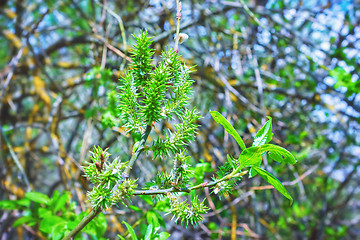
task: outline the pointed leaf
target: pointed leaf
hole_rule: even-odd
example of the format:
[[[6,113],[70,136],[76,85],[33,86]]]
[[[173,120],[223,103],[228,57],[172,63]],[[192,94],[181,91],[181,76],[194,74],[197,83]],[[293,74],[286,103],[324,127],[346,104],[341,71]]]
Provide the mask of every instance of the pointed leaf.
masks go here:
[[[102,213],[100,213],[92,222],[94,223],[94,227],[93,228],[95,229],[97,236],[103,236],[103,235],[106,231],[108,225],[107,222],[105,215]]]
[[[4,209],[13,210],[20,208],[19,207],[16,203],[16,201],[12,200],[4,200],[0,201],[0,209]]]
[[[251,147],[246,149],[240,154],[240,155],[238,160],[240,164],[241,168],[248,167],[246,166],[258,165],[261,160],[261,157],[263,152],[261,152],[261,148],[259,147]]]
[[[148,224],[152,224],[157,232],[158,229],[159,231],[160,225],[160,224],[157,217],[156,213],[152,211],[148,211],[146,214],[146,216]]]
[[[49,198],[48,196],[42,193],[38,192],[27,192],[25,195],[26,198],[32,200],[34,202],[42,204],[46,204],[46,205],[48,204],[50,199]]]
[[[53,211],[56,213],[58,211],[64,207],[69,199],[69,193],[66,192],[57,199],[56,204]]]
[[[151,240],[151,238],[154,228],[152,224],[149,224],[146,231],[144,239],[147,240]]]
[[[170,236],[171,235],[167,232],[161,232],[159,235],[159,240],[165,240],[169,238]]]
[[[32,216],[23,216],[19,218],[13,223],[13,227],[17,227],[32,221],[36,221],[36,219]]]
[[[228,162],[230,165],[234,170],[238,167],[236,163],[236,160],[231,156],[227,154],[227,158]]]
[[[238,160],[240,164],[241,168],[242,168],[250,166],[257,166],[259,167],[261,163],[261,158],[264,153],[269,152],[269,156],[276,161],[281,162],[279,163],[286,162],[292,164],[293,164],[297,163],[294,157],[290,152],[283,148],[279,146],[270,144],[266,144],[260,147],[250,147],[244,150],[240,155]]]
[[[56,224],[65,223],[65,220],[62,218],[57,216],[51,215],[49,215],[41,220],[39,230],[46,233],[51,233],[53,229],[56,225]]]
[[[124,224],[125,224],[132,238],[132,240],[137,240],[137,238],[136,234],[134,230],[127,222],[123,221],[121,222]]]
[[[51,235],[51,239],[54,240],[58,240],[63,239],[64,236],[66,236],[64,232],[65,227],[66,229],[66,223],[64,222],[63,222],[56,224],[52,229]]]
[[[295,157],[287,150],[286,149],[276,145],[270,144],[266,144],[260,147],[263,152],[266,151],[270,152],[268,153],[269,157],[276,161],[280,163],[284,162],[292,164],[295,164],[296,162]]]
[[[292,204],[293,200],[290,194],[279,180],[271,174],[263,169],[260,168],[256,166],[252,166],[253,169],[264,179],[269,183],[276,189],[284,196],[290,200],[290,205]]]
[[[242,150],[245,150],[246,148],[246,147],[241,137],[240,136],[233,127],[227,120],[226,118],[222,116],[219,112],[215,111],[210,111],[210,113],[216,122],[221,124],[225,129],[228,133],[234,137],[237,143],[238,143]]]
[[[257,175],[257,173],[251,166],[249,173],[249,178],[251,178]],[[260,167],[262,162],[262,160],[260,157],[260,161],[259,159],[258,163],[254,164],[255,166]]]
[[[253,146],[261,146],[271,141],[273,133],[272,132],[272,118],[268,116],[268,120],[269,119],[257,133],[254,139]]]

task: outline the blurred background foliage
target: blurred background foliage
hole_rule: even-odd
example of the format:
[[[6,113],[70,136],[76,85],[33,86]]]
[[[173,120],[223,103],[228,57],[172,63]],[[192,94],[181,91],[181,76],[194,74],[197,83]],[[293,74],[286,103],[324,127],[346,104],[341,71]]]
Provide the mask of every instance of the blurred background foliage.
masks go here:
[[[264,161],[265,169],[276,174],[293,196],[294,204],[289,206],[288,201],[259,178],[245,179],[225,198],[219,199],[207,189],[197,191],[201,199],[206,198],[210,209],[199,226],[183,228],[161,212],[169,206],[161,201],[155,205],[151,197],[134,198],[130,208],[114,208],[105,212],[85,232],[95,240],[104,237],[112,239],[118,234],[126,236],[128,230],[121,221],[129,223],[140,236],[145,234],[147,224],[155,220],[175,239],[354,239],[360,235],[359,193],[360,135],[360,26],[360,1],[331,1],[253,0],[249,1],[183,0],[181,31],[190,37],[179,50],[188,65],[198,65],[192,77],[195,81],[192,105],[197,106],[204,118],[198,121],[200,127],[197,139],[189,148],[197,181],[209,180],[220,164],[226,161],[226,154],[239,155],[240,150],[234,139],[212,120],[208,110],[220,111],[232,123],[249,146],[254,135],[270,115],[273,119],[274,142],[290,150],[298,160],[298,164],[290,167]],[[57,230],[50,229],[41,219],[49,218],[55,221],[76,220],[90,206],[85,197],[88,186],[80,167],[89,157],[88,151],[94,144],[108,149],[110,153],[123,159],[128,159],[137,137],[129,137],[122,127],[115,107],[118,81],[129,64],[128,51],[134,42],[133,35],[147,28],[150,36],[154,36],[155,61],[166,46],[174,47],[174,39],[176,6],[175,1],[156,0],[150,1],[45,0],[0,1],[0,81],[1,85],[0,118],[1,137],[0,144],[0,200],[21,200],[3,202],[2,207],[10,210],[0,210],[0,239],[44,239]],[[143,154],[133,170],[140,184],[150,180],[157,170],[162,171],[171,166],[171,162],[163,162]],[[158,125],[152,137],[163,134],[163,125]],[[31,189],[39,194],[26,193]]]

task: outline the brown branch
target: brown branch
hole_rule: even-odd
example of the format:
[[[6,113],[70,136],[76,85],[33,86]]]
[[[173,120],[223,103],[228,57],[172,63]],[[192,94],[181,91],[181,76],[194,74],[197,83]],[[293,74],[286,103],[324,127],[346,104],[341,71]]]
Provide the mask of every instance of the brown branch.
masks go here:
[[[81,221],[68,235],[63,238],[63,240],[68,240],[75,236],[78,233],[91,221],[101,212],[101,210],[100,208],[96,210],[93,209],[88,215],[84,217]]]

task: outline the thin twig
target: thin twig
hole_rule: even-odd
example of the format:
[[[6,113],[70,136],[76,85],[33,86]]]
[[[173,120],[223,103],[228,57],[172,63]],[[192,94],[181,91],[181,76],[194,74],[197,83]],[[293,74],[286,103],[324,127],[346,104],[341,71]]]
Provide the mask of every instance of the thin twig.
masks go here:
[[[126,35],[124,25],[121,17],[110,9],[105,5],[101,4],[100,2],[96,0],[95,2],[99,5],[101,6],[110,14],[117,20],[119,24],[119,28],[120,28],[123,41],[123,47],[126,53],[127,51],[127,46]]]
[[[128,177],[131,170],[135,162],[139,156],[140,154],[144,149],[145,144],[150,133],[152,128],[152,127],[151,123],[149,126],[148,124],[143,134],[139,143],[139,144],[138,148],[132,156],[123,174],[124,176]]]
[[[245,11],[255,22],[255,23],[261,27],[266,30],[269,30],[266,26],[261,23],[260,21],[255,15],[249,8],[244,1],[245,0],[239,0],[241,6]],[[222,4],[229,6],[234,6],[239,7],[239,3],[227,1],[222,1]]]
[[[63,240],[67,240],[71,239],[78,233],[92,220],[101,212],[101,210],[100,208],[96,210],[93,209],[89,214],[84,217],[81,221],[68,235],[63,238]]]
[[[127,55],[117,48],[112,45],[104,38],[102,36],[96,35],[95,37],[103,42],[106,46],[108,48],[115,53],[121,57],[126,59],[128,62],[132,62],[131,58],[127,56]]]
[[[179,38],[180,28],[181,13],[182,7],[181,2],[178,0],[176,0],[177,12],[176,17],[177,21],[176,30],[175,40],[175,44],[174,48],[177,53],[178,51]]]
[[[19,170],[22,176],[27,187],[27,190],[28,192],[32,190],[31,186],[30,185],[29,181],[23,168],[18,158],[13,150],[12,146],[10,144],[9,140],[8,140],[6,135],[3,130],[2,126],[0,124],[0,128],[1,134],[3,137],[9,150],[11,155]]]
[[[135,190],[133,194],[134,195],[154,195],[170,193],[175,192],[189,192],[193,190],[199,189],[207,187],[212,187],[216,185],[221,182],[229,180],[232,178],[236,178],[244,175],[248,173],[248,171],[241,172],[239,173],[235,173],[236,169],[235,171],[229,174],[218,180],[210,182],[209,183],[205,182],[189,188],[176,188],[174,187],[165,189],[149,190]]]

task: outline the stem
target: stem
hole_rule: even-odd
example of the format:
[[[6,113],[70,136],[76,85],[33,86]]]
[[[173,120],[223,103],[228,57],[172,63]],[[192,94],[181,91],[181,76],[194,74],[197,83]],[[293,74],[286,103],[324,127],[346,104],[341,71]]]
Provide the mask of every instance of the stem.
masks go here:
[[[127,48],[126,35],[124,25],[121,17],[120,16],[110,9],[105,5],[96,0],[95,2],[100,6],[102,7],[118,21],[119,27],[120,28],[123,42],[123,48],[125,53],[127,52]]]
[[[239,0],[239,1],[242,5],[242,6],[245,11],[256,23],[257,24],[261,27],[266,30],[270,30],[265,26],[264,26],[251,10],[250,10],[244,1],[245,0]]]
[[[29,181],[23,168],[17,156],[13,150],[13,149],[3,129],[1,125],[0,124],[0,129],[1,135],[2,135],[4,139],[8,149],[14,161],[20,172],[27,187],[26,191],[28,192],[32,190],[32,189],[30,185]]]
[[[218,180],[207,183],[202,183],[198,185],[191,187],[190,190],[193,190],[202,188],[207,187],[211,187],[216,185],[221,182],[229,180],[232,178],[234,178],[242,176],[248,173],[248,171],[241,172],[239,173],[235,172],[236,170],[233,171],[233,172],[229,174]],[[239,167],[238,169],[240,170]]]
[[[68,240],[74,237],[78,233],[92,220],[101,212],[101,210],[100,208],[96,210],[93,209],[88,215],[84,217],[81,221],[68,235],[63,238],[63,240]]]
[[[175,44],[174,48],[177,53],[178,51],[179,36],[180,28],[181,11],[181,4],[179,0],[176,0],[177,10],[176,18],[177,20],[176,32],[175,39]]]
[[[150,190],[135,190],[132,195],[151,195],[164,194],[174,192],[187,192],[189,193],[190,191],[202,188],[215,186],[217,184],[221,182],[229,180],[232,178],[234,178],[242,176],[248,173],[248,171],[246,171],[238,173],[234,173],[235,171],[231,173],[218,180],[207,183],[205,183],[205,182],[189,188],[184,188],[178,189],[173,187],[171,188],[166,189]]]
[[[143,134],[139,143],[139,147],[138,148],[132,156],[126,168],[123,173],[124,176],[127,177],[129,176],[130,171],[132,168],[135,162],[139,156],[140,154],[144,149],[145,144],[152,127],[151,125],[152,124],[148,125],[147,126],[144,133]]]
[[[172,192],[190,192],[190,189],[186,188],[176,189],[178,188],[168,188],[168,189],[150,190],[135,190],[135,192],[131,195],[151,195],[164,194]]]

